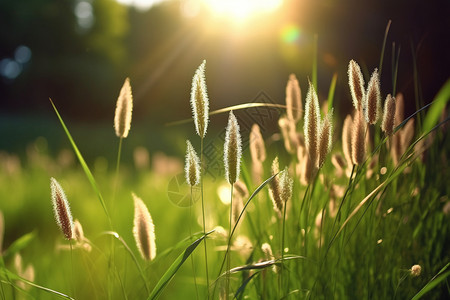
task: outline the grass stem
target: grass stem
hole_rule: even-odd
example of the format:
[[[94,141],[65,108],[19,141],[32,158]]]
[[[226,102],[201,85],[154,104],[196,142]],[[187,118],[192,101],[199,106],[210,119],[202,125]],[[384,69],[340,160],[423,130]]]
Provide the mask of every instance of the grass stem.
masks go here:
[[[205,236],[206,234],[206,230],[205,213],[204,192],[203,183],[204,171],[205,169],[203,165],[203,148],[204,140],[202,136],[201,139],[200,160],[201,169],[202,173],[200,179],[201,196],[202,210],[203,233]],[[209,281],[208,266],[207,245],[207,238],[205,237],[203,242],[204,242],[205,267],[206,274],[207,292],[207,299],[209,299]]]
[[[193,197],[193,188],[191,185],[190,190],[190,197],[189,216],[189,234],[191,238],[192,236],[192,215]],[[198,288],[197,284],[195,267],[194,258],[192,254],[191,257],[191,261],[193,273],[193,277],[196,292],[196,296],[198,300],[199,298]]]

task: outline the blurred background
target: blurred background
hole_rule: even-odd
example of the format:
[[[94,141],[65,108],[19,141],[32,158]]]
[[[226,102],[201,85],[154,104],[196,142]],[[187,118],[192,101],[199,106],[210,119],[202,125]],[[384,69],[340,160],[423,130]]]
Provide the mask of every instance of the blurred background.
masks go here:
[[[252,0],[246,1],[187,0],[0,0],[0,150],[22,154],[30,141],[43,136],[50,152],[70,147],[48,100],[52,98],[87,159],[101,155],[108,155],[105,146],[118,144],[113,129],[115,102],[125,78],[130,76],[134,97],[134,111],[128,147],[144,146],[150,150],[182,155],[186,136],[195,134],[193,125],[166,126],[167,122],[191,118],[189,101],[192,76],[203,59],[207,59],[206,76],[211,110],[253,101],[262,93],[272,102],[284,103],[286,81],[290,73],[297,74],[304,97],[317,45],[318,89],[320,101],[326,100],[332,75],[338,73],[335,106],[341,119],[350,109],[351,102],[347,81],[347,67],[350,59],[354,59],[361,65],[367,82],[374,68],[379,67],[383,39],[388,21],[392,20],[387,40],[381,80],[383,97],[393,91],[392,59],[400,49],[397,91],[404,93],[411,113],[417,96],[424,103],[430,102],[449,76],[450,58],[448,51],[450,32],[450,4],[448,0],[348,1],[326,0]],[[419,88],[415,90],[414,79],[415,64],[419,75]],[[225,119],[219,122],[213,121],[210,126],[224,127]]]

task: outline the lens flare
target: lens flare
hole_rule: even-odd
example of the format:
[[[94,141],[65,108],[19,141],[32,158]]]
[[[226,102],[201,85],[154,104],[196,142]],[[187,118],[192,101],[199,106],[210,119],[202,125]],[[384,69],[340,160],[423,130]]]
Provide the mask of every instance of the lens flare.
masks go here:
[[[299,40],[301,33],[300,29],[298,26],[291,24],[289,25],[287,25],[282,28],[281,35],[282,41],[289,44],[297,42]]]
[[[282,4],[282,0],[248,0],[244,1],[240,0],[229,0],[225,1],[221,0],[205,0],[206,4],[209,8],[215,15],[220,16],[227,17],[235,21],[242,21],[256,14],[260,13],[264,13],[271,12],[275,10]]]

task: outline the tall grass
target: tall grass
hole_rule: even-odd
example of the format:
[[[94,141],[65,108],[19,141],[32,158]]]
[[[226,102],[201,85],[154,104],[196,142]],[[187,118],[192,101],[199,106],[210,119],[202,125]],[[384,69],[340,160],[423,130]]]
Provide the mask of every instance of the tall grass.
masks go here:
[[[300,93],[297,77],[290,75],[287,87],[287,104],[271,105],[288,109],[280,115],[280,139],[265,134],[256,123],[252,126],[249,148],[242,149],[238,111],[254,109],[255,104],[243,104],[209,113],[203,62],[194,74],[191,96],[195,129],[200,138],[200,153],[198,157],[191,142],[187,142],[185,177],[189,200],[189,220],[184,210],[167,202],[167,183],[173,174],[160,175],[155,169],[131,176],[125,164],[120,190],[107,190],[115,180],[117,172],[101,172],[87,163],[53,102],[53,107],[81,168],[74,166],[58,169],[59,163],[45,153],[28,153],[35,156],[26,166],[15,171],[2,162],[0,176],[0,194],[19,199],[36,199],[20,209],[12,203],[3,204],[4,218],[0,219],[0,299],[40,298],[95,299],[217,298],[286,299],[394,299],[414,298],[439,299],[448,295],[449,255],[448,238],[450,232],[448,170],[449,137],[446,129],[449,116],[445,109],[450,98],[450,81],[446,82],[432,103],[419,109],[411,116],[403,116],[400,95],[381,95],[378,73],[374,72],[370,80],[364,79],[357,63],[352,60],[349,64],[348,102],[354,104],[353,112],[345,118],[334,113],[332,107],[337,75],[333,77],[329,90],[327,114],[322,118],[316,90],[321,86],[314,74],[306,97],[304,122],[300,122],[303,105],[297,101]],[[207,176],[204,155],[204,140],[210,116],[229,111],[229,117],[223,161],[219,162],[226,175],[218,178]],[[52,179],[53,198],[69,198],[79,221],[63,221],[61,229],[70,243],[60,235],[52,222],[48,179],[57,177],[61,185]],[[5,244],[1,238],[11,236],[10,223],[18,231],[25,222],[37,229]],[[192,187],[200,184],[201,208],[195,204]],[[110,215],[107,206],[113,198],[119,214]],[[220,202],[217,191],[226,188],[225,203]],[[34,214],[35,218],[24,221],[22,213]],[[61,201],[55,212],[64,215]],[[28,265],[34,270],[34,276],[27,274]],[[199,244],[203,244],[202,255],[197,253]],[[13,160],[7,154],[3,161]]]

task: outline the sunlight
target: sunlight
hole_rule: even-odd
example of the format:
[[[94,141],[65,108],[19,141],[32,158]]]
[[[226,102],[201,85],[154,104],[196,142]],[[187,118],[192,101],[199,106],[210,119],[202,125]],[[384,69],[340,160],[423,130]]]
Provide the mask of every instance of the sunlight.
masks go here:
[[[260,13],[271,12],[278,8],[281,4],[283,0],[249,0],[245,1],[239,0],[230,0],[226,1],[218,0],[205,0],[206,4],[212,12],[218,16],[223,16],[235,21],[242,21],[256,14]]]
[[[160,3],[166,1],[164,0],[115,0],[118,2],[125,5],[134,6],[136,9],[145,11],[152,7],[152,6]]]

